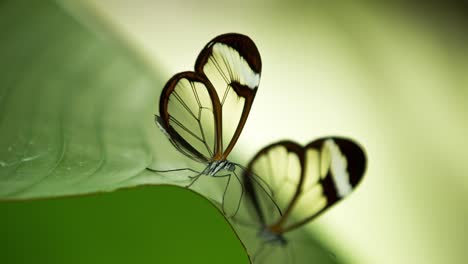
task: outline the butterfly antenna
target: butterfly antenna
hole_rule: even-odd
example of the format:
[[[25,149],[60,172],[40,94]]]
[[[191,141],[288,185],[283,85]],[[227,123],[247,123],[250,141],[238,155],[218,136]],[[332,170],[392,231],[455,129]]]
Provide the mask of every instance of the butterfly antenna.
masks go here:
[[[247,172],[247,168],[244,166],[240,164],[233,162],[231,162],[233,165],[238,167],[245,172],[246,170]]]
[[[264,192],[268,197],[271,201],[274,207],[278,212],[281,215],[283,215],[282,211],[278,204],[275,202],[273,191],[272,191],[270,186],[260,177],[256,176],[257,177],[252,177],[253,181],[261,188],[262,188]],[[251,174],[254,175],[256,174]],[[268,188],[268,192],[267,190]],[[260,183],[261,182],[263,183]]]
[[[273,202],[276,208],[280,213],[281,216],[282,214],[281,210],[274,200],[273,193],[272,189],[271,188],[264,179],[256,175],[255,173],[251,172],[250,173],[251,174],[254,180],[265,192]],[[237,163],[231,163],[245,171],[247,171],[247,168]]]

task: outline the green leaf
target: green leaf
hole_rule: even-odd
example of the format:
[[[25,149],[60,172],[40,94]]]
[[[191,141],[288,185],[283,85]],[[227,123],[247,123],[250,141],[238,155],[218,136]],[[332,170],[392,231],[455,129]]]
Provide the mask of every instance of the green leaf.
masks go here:
[[[242,245],[235,237],[222,216],[207,200],[191,192],[174,187],[160,186],[128,189],[110,193],[58,199],[46,199],[23,202],[0,202],[0,255],[1,263],[45,263],[50,264],[113,263],[228,263],[237,264],[248,263],[247,256],[243,251]]]
[[[113,190],[117,188],[137,185],[132,179],[139,174],[152,162],[152,150],[157,150],[157,140],[162,139],[153,123],[154,114],[162,82],[154,72],[114,36],[97,31],[93,32],[71,17],[59,6],[51,2],[5,1],[0,10],[0,27],[3,33],[0,49],[1,72],[0,85],[0,199],[18,199],[70,195]],[[164,178],[148,177],[146,183],[164,183]]]

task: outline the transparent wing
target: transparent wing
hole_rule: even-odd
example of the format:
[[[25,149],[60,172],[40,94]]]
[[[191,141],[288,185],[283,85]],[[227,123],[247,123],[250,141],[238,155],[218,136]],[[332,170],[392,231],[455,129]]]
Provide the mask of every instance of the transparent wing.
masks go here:
[[[256,188],[252,190],[246,189],[246,195],[251,197],[252,203],[258,205],[256,211],[258,215],[264,215],[264,223],[281,232],[286,232],[302,225],[311,220],[343,198],[350,194],[360,181],[364,173],[366,161],[364,152],[357,144],[348,139],[332,137],[315,140],[304,147],[290,141],[282,141],[268,146],[260,151],[248,165],[246,177],[252,174],[256,175],[264,181],[271,191],[271,196],[281,212],[280,217],[270,219],[270,208],[263,205],[260,198],[265,196],[264,190]]]
[[[248,165],[244,178],[246,189],[246,195],[252,204],[255,213],[261,221],[263,226],[269,226],[275,224],[282,218],[295,194],[300,180],[301,164],[300,158],[302,151],[302,147],[291,141],[282,141],[270,145],[258,152]]]
[[[216,93],[207,80],[193,72],[182,72],[171,78],[163,89],[160,99],[160,118],[157,120],[160,127],[166,134],[175,147],[181,152],[192,159],[203,162],[208,162],[216,158],[215,156],[219,151],[219,131],[216,123],[220,116],[219,105],[216,104]]]
[[[293,214],[298,221],[285,229],[292,229],[312,220],[321,213],[347,196],[354,190],[361,180],[364,174],[366,166],[366,158],[363,149],[355,142],[349,139],[334,137],[329,137],[310,142],[304,149],[305,160],[303,182],[301,188],[301,194],[294,209],[295,213]]]
[[[234,146],[243,128],[249,113],[254,98],[260,81],[261,67],[261,62],[260,55],[256,46],[250,38],[240,34],[231,33],[218,36],[207,44],[198,57],[195,66],[195,71],[200,74],[206,77],[213,86],[216,92],[221,108],[221,149],[223,158],[226,158]]]

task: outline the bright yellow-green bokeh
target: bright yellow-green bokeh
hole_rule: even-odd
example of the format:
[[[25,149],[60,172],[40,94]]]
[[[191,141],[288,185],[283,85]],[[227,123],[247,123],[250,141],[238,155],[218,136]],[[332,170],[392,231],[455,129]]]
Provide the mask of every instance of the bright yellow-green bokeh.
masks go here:
[[[309,226],[311,231],[320,233],[338,255],[346,255],[350,263],[461,263],[468,255],[465,250],[468,234],[465,224],[467,217],[468,183],[467,144],[468,125],[466,121],[468,92],[468,50],[465,24],[449,12],[435,16],[439,10],[420,11],[416,6],[396,7],[352,3],[302,5],[297,3],[261,1],[220,2],[216,1],[97,1],[87,0],[88,4],[97,12],[101,13],[154,63],[165,66],[167,78],[177,72],[191,69],[198,53],[207,41],[219,34],[234,31],[249,35],[257,44],[262,55],[263,67],[261,84],[248,121],[234,152],[238,162],[247,162],[257,150],[275,140],[287,138],[304,144],[323,135],[340,135],[354,138],[366,148],[369,166],[362,184],[353,195]]]

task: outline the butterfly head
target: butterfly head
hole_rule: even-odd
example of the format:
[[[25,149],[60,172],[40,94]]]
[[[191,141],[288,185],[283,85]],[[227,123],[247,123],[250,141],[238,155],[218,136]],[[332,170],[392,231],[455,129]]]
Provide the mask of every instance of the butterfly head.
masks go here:
[[[235,170],[235,164],[230,162],[228,164],[227,162],[225,169],[231,172]]]

